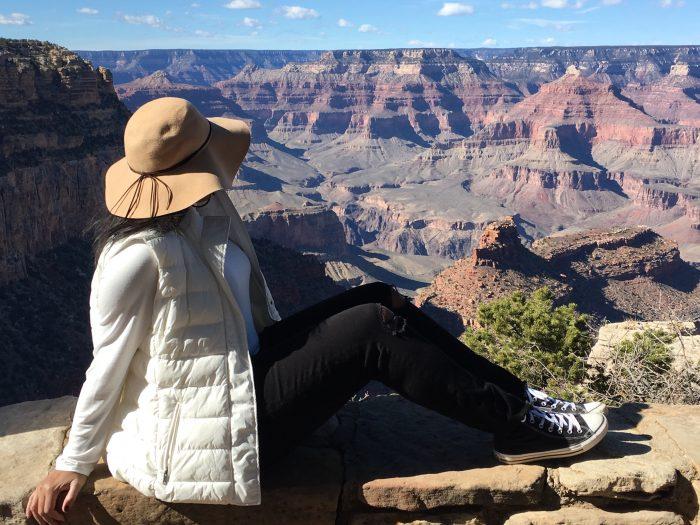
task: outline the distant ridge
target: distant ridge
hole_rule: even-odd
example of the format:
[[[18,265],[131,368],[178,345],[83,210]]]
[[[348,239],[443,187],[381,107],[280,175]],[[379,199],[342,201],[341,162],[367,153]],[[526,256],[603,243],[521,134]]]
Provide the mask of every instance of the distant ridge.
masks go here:
[[[177,49],[76,51],[81,56],[97,65],[109,68],[113,72],[116,85],[163,70],[177,77],[178,81],[199,84],[209,84],[231,77],[247,64],[253,64],[260,67],[278,68],[289,62],[307,62],[319,59],[326,52],[364,52],[371,53],[413,49],[447,49],[443,48],[386,48],[380,49],[301,50],[215,50]],[[463,56],[477,58],[484,61],[493,72],[505,80],[519,81],[533,76],[531,65],[534,60],[546,66],[536,74],[539,82],[550,81],[563,75],[568,65],[575,63],[585,72],[594,72],[603,61],[619,75],[628,80],[633,74],[633,65],[642,62],[649,63],[652,73],[656,71],[659,77],[668,73],[676,61],[700,65],[700,46],[696,45],[680,46],[588,46],[564,47],[474,48],[456,48],[450,50]],[[195,72],[185,73],[189,68],[193,68]]]

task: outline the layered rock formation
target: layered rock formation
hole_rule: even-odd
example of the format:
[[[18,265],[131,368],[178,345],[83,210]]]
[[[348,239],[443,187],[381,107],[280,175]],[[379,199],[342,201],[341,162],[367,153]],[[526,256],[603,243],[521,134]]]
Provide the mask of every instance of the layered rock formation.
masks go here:
[[[37,41],[17,41],[1,39],[0,47],[0,284],[26,276],[27,259],[42,251],[58,246],[79,235],[93,214],[99,211],[102,200],[102,173],[121,153],[122,135],[128,112],[115,96],[109,71],[101,67],[94,69],[75,53],[51,44]]]
[[[580,233],[555,235],[536,240],[528,250],[522,244],[513,218],[505,218],[489,225],[485,230],[478,246],[470,258],[461,259],[438,275],[431,285],[419,291],[414,302],[427,310],[457,335],[465,325],[473,325],[478,305],[519,290],[529,293],[540,286],[548,286],[560,302],[575,301],[582,310],[607,319],[632,318],[646,320],[661,318],[700,319],[700,272],[680,259],[677,245],[646,228],[620,228],[609,230],[590,230]]]
[[[538,86],[562,76],[569,65],[576,64],[588,74],[603,71],[619,86],[633,81],[646,83],[656,80],[669,73],[677,62],[697,66],[700,61],[698,46],[597,46],[593,47],[558,47],[457,49],[458,54],[483,60],[493,72],[503,79],[517,83],[532,92],[537,90]],[[266,68],[279,68],[290,62],[308,62],[318,59],[323,51],[273,50],[158,50],[131,51],[78,51],[80,55],[113,71],[117,83],[124,83],[163,70],[176,76],[180,82],[206,84],[228,78],[248,64]]]
[[[249,65],[234,77],[216,84],[225,95],[233,97],[247,111],[263,123],[272,136],[282,140],[310,141],[313,136],[359,134],[371,139],[397,138],[419,143],[440,136],[466,136],[480,126],[489,111],[503,109],[521,98],[520,92],[495,77],[483,62],[462,57],[454,51],[441,49],[362,51],[334,51],[325,53],[317,61],[288,64],[279,69],[267,69]]]
[[[246,215],[245,219],[251,236],[270,240],[282,246],[299,251],[307,251],[322,252],[329,255],[342,255],[348,253],[348,246],[345,239],[344,231],[337,215],[325,207],[311,204],[305,207],[297,209],[286,208],[279,203],[273,203],[263,208]]]
[[[513,107],[508,113],[500,117],[499,125],[492,130],[496,135],[488,138],[500,140],[529,138],[534,145],[567,147],[577,154],[580,148],[609,140],[622,142],[630,146],[651,145],[655,127],[659,124],[628,101],[621,98],[618,90],[611,84],[584,76],[579,68],[571,65],[562,77],[543,86],[538,93],[527,98]],[[503,135],[504,127],[513,131]],[[491,130],[484,130],[486,136]]]
[[[640,83],[628,84],[622,92],[640,105],[646,113],[663,123],[677,124],[697,127],[700,126],[700,106],[697,102],[700,91],[700,81],[698,77],[700,72],[700,65],[696,66],[681,63],[674,65],[668,75],[650,83],[644,84]]]
[[[177,82],[198,85],[208,85],[217,81],[226,79],[250,63],[263,67],[280,67],[291,61],[298,62],[312,60],[320,55],[318,51],[270,50],[167,50],[156,49],[152,50],[126,51],[77,51],[80,55],[94,63],[108,68],[113,72],[116,83],[126,83],[161,70],[172,76]]]
[[[502,78],[512,81],[536,91],[540,85],[554,80],[562,76],[570,65],[575,65],[587,74],[601,73],[607,75],[618,87],[633,82],[651,83],[670,73],[677,62],[696,66],[700,64],[700,55],[698,46],[608,46],[547,48],[542,47],[520,48],[501,48],[470,50],[461,50],[466,54],[484,60],[494,72]]]
[[[700,128],[655,120],[637,103],[624,95],[603,76],[585,77],[579,69],[572,66],[562,78],[542,86],[539,92],[518,103],[479,133],[466,147],[493,147],[511,158],[475,180],[471,187],[477,193],[496,197],[513,209],[521,210],[524,218],[552,231],[559,226],[588,219],[590,227],[610,222],[610,215],[615,217],[614,223],[630,224],[645,223],[661,228],[666,223],[683,220],[685,225],[664,232],[682,242],[697,242],[697,199],[700,194],[694,175],[699,146]],[[669,99],[660,98],[672,105],[673,91],[669,90]],[[688,103],[700,107],[696,102],[686,96]],[[689,119],[681,124],[692,123],[692,112]]]
[[[416,523],[489,525],[556,524],[579,525],[682,525],[698,523],[698,496],[700,492],[700,448],[690,429],[700,425],[700,411],[696,406],[628,405],[610,411],[610,432],[595,450],[572,459],[513,466],[499,465],[492,453],[492,437],[431,411],[389,391],[383,394],[357,397],[262,476],[262,505],[251,507],[190,504],[164,504],[112,479],[105,464],[100,462],[67,517],[72,524],[137,523],[162,524],[275,523],[371,525]],[[0,524],[25,523],[23,510],[29,495],[61,451],[76,399],[68,396],[54,400],[43,400],[0,408],[0,465],[7,481],[0,491]]]
[[[116,92],[120,99],[130,110],[134,111],[147,102],[156,98],[167,96],[175,96],[187,99],[195,105],[206,117],[217,116],[240,118],[245,116],[243,110],[231,99],[223,97],[218,89],[210,86],[195,85],[179,82],[170,74],[165,71],[159,70],[150,75],[116,86]]]

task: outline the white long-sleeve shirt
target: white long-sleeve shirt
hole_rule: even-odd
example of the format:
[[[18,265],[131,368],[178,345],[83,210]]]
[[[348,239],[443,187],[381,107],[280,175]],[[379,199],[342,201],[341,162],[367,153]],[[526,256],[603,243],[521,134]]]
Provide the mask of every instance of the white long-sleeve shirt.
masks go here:
[[[118,253],[106,256],[99,287],[93,278],[90,301],[90,317],[93,345],[93,357],[79,395],[67,444],[54,463],[57,470],[73,471],[89,475],[103,453],[114,407],[118,401],[130,362],[136,350],[150,334],[152,315],[158,277],[157,261],[145,243],[135,243],[126,247]],[[244,251],[229,239],[224,266],[225,275],[245,319],[250,354],[255,354],[259,348],[258,337],[253,320],[249,292],[250,262]]]

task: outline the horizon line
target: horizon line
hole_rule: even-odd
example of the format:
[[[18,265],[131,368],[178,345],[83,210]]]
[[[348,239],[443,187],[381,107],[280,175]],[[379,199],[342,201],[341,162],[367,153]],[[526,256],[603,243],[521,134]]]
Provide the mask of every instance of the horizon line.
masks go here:
[[[403,46],[372,48],[315,48],[311,49],[279,48],[207,48],[185,47],[180,48],[168,47],[157,47],[149,48],[127,49],[108,48],[104,49],[73,49],[73,51],[104,52],[114,52],[118,51],[127,52],[152,51],[249,51],[264,52],[269,51],[292,52],[319,52],[342,51],[380,51],[403,50],[431,50],[435,49],[446,50],[465,50],[478,51],[536,49],[601,49],[624,48],[700,48],[700,44],[633,44],[627,45],[616,44],[610,45],[530,46],[496,47],[470,47],[426,46],[417,47]],[[7,39],[11,40],[34,40],[32,39]],[[56,44],[50,41],[41,41],[45,42]]]

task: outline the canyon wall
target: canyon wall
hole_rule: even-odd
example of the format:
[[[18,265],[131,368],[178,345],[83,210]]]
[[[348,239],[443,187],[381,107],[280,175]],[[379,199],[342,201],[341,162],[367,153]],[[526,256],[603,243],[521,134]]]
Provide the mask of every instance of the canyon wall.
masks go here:
[[[42,42],[0,40],[0,284],[26,276],[26,258],[58,246],[79,234],[103,203],[102,175],[108,165],[120,156],[123,129],[129,113],[115,96],[109,71],[101,67],[94,69],[76,54],[63,48]]]
[[[480,59],[499,77],[527,86],[535,87],[560,77],[570,64],[579,64],[587,72],[604,71],[621,84],[633,81],[657,79],[669,73],[676,62],[684,62],[700,66],[700,46],[605,46],[589,47],[557,47],[456,49],[460,55]],[[202,50],[185,49],[181,50],[95,51],[76,51],[82,56],[93,63],[103,65],[113,71],[116,83],[124,83],[153,73],[158,70],[165,70],[178,77],[180,81],[198,84],[206,84],[228,78],[248,64],[266,68],[279,68],[290,62],[309,62],[317,59],[325,52],[317,50]]]
[[[420,142],[439,136],[470,135],[484,120],[488,112],[498,108],[503,110],[522,98],[522,94],[493,75],[482,61],[463,58],[453,50],[435,49],[415,49],[411,50],[363,51],[327,51],[315,62],[293,63],[274,69],[250,65],[231,78],[216,84],[225,96],[232,98],[253,117],[264,122],[266,129],[284,141],[293,138],[304,140],[304,136],[360,134],[368,138],[400,138]]]
[[[700,46],[598,46],[592,47],[578,46],[576,47],[552,47],[469,49],[459,50],[463,54],[481,59],[487,63],[490,69],[501,77],[535,89],[540,85],[562,76],[570,65],[578,65],[586,74],[603,73],[607,75],[618,85],[624,85],[630,82],[651,82],[669,74],[677,63],[684,63],[696,66],[700,65]]]

